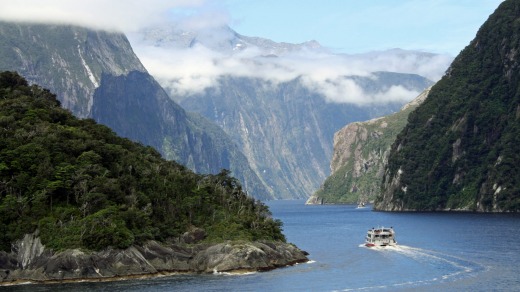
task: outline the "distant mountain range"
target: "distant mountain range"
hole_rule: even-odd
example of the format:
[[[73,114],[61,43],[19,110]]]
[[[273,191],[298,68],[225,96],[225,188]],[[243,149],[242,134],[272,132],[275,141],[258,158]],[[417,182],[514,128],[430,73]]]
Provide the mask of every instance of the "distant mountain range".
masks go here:
[[[181,106],[190,111],[197,112],[219,125],[236,143],[247,158],[252,168],[278,198],[305,198],[314,192],[329,173],[329,161],[332,156],[333,134],[346,124],[355,121],[362,121],[393,112],[400,108],[401,104],[396,103],[367,107],[350,104],[340,104],[327,102],[323,96],[306,88],[299,79],[273,86],[269,86],[264,80],[233,77],[221,77],[219,89],[208,90],[202,95],[191,96],[180,101]],[[358,77],[365,88],[377,91],[378,88],[399,84],[417,90],[431,85],[431,81],[417,75],[378,72],[375,79]]]
[[[347,91],[341,92],[342,83],[351,84],[367,96],[386,96],[392,88],[398,88],[405,92],[419,93],[434,83],[421,75],[391,72],[374,71],[364,74],[339,76],[314,87],[309,85],[309,78],[303,75],[284,81],[275,81],[258,76],[242,76],[233,72],[216,77],[216,82],[197,93],[180,94],[172,89],[169,95],[188,111],[196,112],[220,126],[234,141],[247,158],[252,168],[274,197],[279,199],[306,198],[315,191],[329,174],[329,163],[332,156],[333,134],[349,122],[367,120],[398,111],[407,97],[403,95],[401,99],[363,104],[332,101],[325,95],[322,85],[334,87],[347,101],[352,94]],[[332,58],[364,60],[381,60],[391,55],[403,59],[415,59],[419,65],[420,59],[436,58],[435,54],[398,50],[376,53],[368,53],[362,56],[333,55],[314,41],[298,44],[277,43],[266,39],[245,37],[225,27],[212,35],[202,32],[184,31],[178,28],[164,26],[145,30],[131,38],[136,43],[162,49],[165,59],[168,52],[173,55],[182,50],[189,50],[198,46],[227,55],[237,55],[237,62],[242,62],[241,70],[252,62],[261,68],[271,66],[289,66],[282,61],[300,55]],[[177,79],[166,80],[163,76],[156,76],[163,86],[169,88]],[[269,59],[257,59],[258,56],[270,56],[278,59],[277,63],[270,63]],[[243,55],[248,50],[253,53]],[[272,74],[277,74],[274,67]]]

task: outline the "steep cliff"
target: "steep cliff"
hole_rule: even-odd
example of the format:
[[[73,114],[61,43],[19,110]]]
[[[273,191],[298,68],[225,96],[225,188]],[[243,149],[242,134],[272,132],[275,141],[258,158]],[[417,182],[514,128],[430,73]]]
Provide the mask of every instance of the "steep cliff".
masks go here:
[[[162,153],[165,158],[181,162],[192,170],[201,173],[218,173],[222,168],[231,170],[234,176],[240,180],[245,190],[257,199],[269,199],[273,197],[250,167],[246,158],[234,143],[232,143],[224,131],[204,118],[192,113],[185,112],[181,107],[170,99],[166,93],[149,74],[137,71],[133,71],[126,75],[119,76],[103,75],[100,84],[94,94],[91,116],[98,122],[108,126],[121,136],[142,142],[153,147]]]
[[[0,70],[17,71],[30,82],[40,84],[56,93],[63,107],[69,109],[78,117],[90,117],[113,128],[118,134],[144,144],[153,146],[169,159],[174,159],[200,173],[217,173],[222,169],[229,169],[243,184],[252,196],[261,199],[273,198],[272,194],[251,169],[245,157],[224,132],[218,130],[216,126],[196,115],[187,113],[179,106],[169,99],[162,88],[147,72],[133,51],[124,34],[92,30],[75,26],[59,25],[28,24],[0,22]]]
[[[271,188],[277,198],[306,198],[317,189],[329,173],[329,163],[332,156],[332,139],[335,132],[346,124],[355,121],[361,121],[393,112],[402,106],[402,102],[373,106],[361,106],[350,103],[338,103],[328,102],[324,96],[307,88],[300,79],[274,84],[262,79],[242,78],[227,76],[219,79],[219,87],[206,90],[205,94],[186,96],[178,102],[188,110],[199,113],[219,125],[237,144],[248,160],[252,168],[265,184]],[[344,78],[356,79],[366,92],[374,93],[393,86],[402,86],[407,89],[420,92],[432,82],[418,75],[383,72],[376,72],[371,77],[352,76]]]
[[[412,101],[402,107],[400,111],[391,115],[363,122],[356,122],[349,124],[334,134],[334,151],[330,165],[331,173],[320,188],[307,200],[306,204],[329,204],[365,202],[373,201],[379,193],[380,185],[391,146],[397,135],[405,125],[409,114],[427,98],[430,87]]]
[[[462,210],[488,212],[520,211],[520,106],[520,72],[519,68],[520,34],[520,1],[505,0],[480,28],[474,40],[458,55],[445,75],[431,90],[428,99],[409,116],[407,125],[399,135],[392,147],[382,183],[382,193],[375,201],[375,208],[379,210]]]
[[[127,74],[132,71],[147,72],[133,51],[127,39],[123,34],[92,30],[80,27],[61,25],[43,25],[0,22],[0,71],[14,70],[18,72],[30,82],[42,85],[56,93],[63,106],[71,111],[77,116],[83,118],[89,116],[95,89],[99,86],[103,73],[117,76]]]

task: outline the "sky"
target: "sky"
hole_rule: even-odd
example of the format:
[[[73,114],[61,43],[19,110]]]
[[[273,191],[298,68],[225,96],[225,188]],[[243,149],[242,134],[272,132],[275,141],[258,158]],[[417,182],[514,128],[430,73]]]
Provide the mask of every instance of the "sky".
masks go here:
[[[228,25],[240,34],[268,38],[278,42],[300,43],[314,39],[324,46],[338,52],[349,53],[357,53],[394,48],[419,50],[456,55],[464,48],[475,35],[480,26],[503,0],[299,0],[103,0],[0,0],[0,19],[9,20],[55,21],[68,22],[100,28],[117,29],[126,32],[170,18],[187,19],[199,25]]]
[[[313,39],[336,51],[347,53],[356,53],[397,48],[450,54],[455,57],[475,36],[479,28],[503,0],[336,0],[227,0],[225,6],[231,17],[230,26],[241,34],[252,36],[261,36],[280,42],[299,43]]]
[[[149,72],[173,95],[185,95],[201,93],[207,88],[218,86],[219,77],[226,75],[260,78],[275,84],[300,77],[305,87],[322,94],[330,102],[351,102],[359,104],[394,101],[409,101],[420,93],[399,86],[369,95],[359,85],[343,76],[371,76],[371,72],[382,71],[418,74],[434,81],[439,80],[453,59],[475,36],[479,28],[503,0],[276,0],[72,0],[0,0],[0,20],[72,24],[127,33],[135,52]],[[134,37],[143,28],[156,25],[164,25],[165,21],[187,30],[202,32],[211,38],[230,37],[230,33],[222,33],[222,27],[229,26],[241,35],[266,38],[278,42],[299,43],[315,40],[327,49],[327,53],[305,51],[287,55],[282,58],[260,58],[261,53],[253,48],[231,54],[224,54],[200,45],[188,48],[158,47]],[[363,53],[388,50],[395,48],[436,53],[430,57],[392,52],[373,55]]]

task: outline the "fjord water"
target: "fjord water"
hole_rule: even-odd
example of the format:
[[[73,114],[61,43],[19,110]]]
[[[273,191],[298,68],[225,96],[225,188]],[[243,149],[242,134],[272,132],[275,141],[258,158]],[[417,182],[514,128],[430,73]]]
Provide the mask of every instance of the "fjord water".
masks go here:
[[[284,231],[289,241],[310,253],[311,262],[267,272],[238,275],[217,274],[207,275],[179,275],[143,280],[131,280],[116,282],[10,286],[9,290],[18,291],[238,291],[443,291],[520,291],[520,214],[434,213],[403,213],[373,212],[370,207],[359,209],[352,205],[305,206],[303,200],[268,202],[274,217],[284,221]],[[361,245],[367,229],[378,226],[395,227],[398,247],[368,248]]]

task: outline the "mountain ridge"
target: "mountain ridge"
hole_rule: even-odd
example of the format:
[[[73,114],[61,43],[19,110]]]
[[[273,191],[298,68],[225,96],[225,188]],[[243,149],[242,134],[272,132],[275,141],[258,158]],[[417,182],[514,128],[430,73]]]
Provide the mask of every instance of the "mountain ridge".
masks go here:
[[[432,81],[422,76],[408,71],[439,71],[431,63],[439,64],[436,54],[395,49],[387,51],[355,55],[332,54],[314,42],[299,44],[278,43],[266,39],[242,36],[226,26],[210,35],[211,30],[184,30],[178,27],[159,26],[130,37],[131,41],[150,66],[150,72],[155,72],[157,79],[169,92],[170,96],[186,110],[198,113],[220,126],[232,139],[245,155],[254,171],[276,198],[305,198],[314,192],[329,173],[328,164],[332,155],[332,138],[335,132],[349,122],[365,120],[395,112],[405,103],[431,85]],[[387,65],[398,72],[380,70]],[[177,64],[186,71],[174,69]]]
[[[382,183],[382,192],[375,202],[374,209],[390,211],[443,211],[520,212],[520,171],[518,161],[520,129],[519,120],[520,97],[518,89],[520,85],[519,62],[517,53],[520,49],[520,2],[507,0],[502,3],[480,28],[476,36],[470,43],[455,59],[443,78],[433,86],[428,99],[409,116],[408,124],[399,135],[392,147]]]
[[[158,47],[181,48],[191,48],[197,45],[200,45],[218,52],[231,54],[252,48],[256,48],[260,50],[259,55],[273,55],[278,56],[289,52],[293,52],[307,49],[308,50],[323,51],[325,50],[317,41],[313,40],[298,44],[282,42],[277,42],[261,37],[251,37],[242,35],[227,26],[212,29],[211,31],[199,30],[187,30],[172,24],[165,24],[156,26],[144,28],[137,33],[130,34],[130,38],[137,43],[146,43]],[[214,37],[216,35],[221,37]]]

